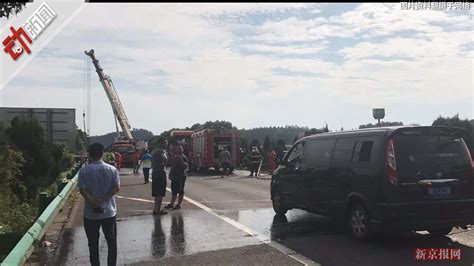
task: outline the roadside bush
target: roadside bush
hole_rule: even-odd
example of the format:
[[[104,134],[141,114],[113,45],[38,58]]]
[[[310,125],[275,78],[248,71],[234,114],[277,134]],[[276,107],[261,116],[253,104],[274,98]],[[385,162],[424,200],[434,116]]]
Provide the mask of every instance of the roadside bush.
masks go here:
[[[29,228],[34,222],[36,218],[37,209],[32,205],[36,205],[34,204],[22,203],[11,193],[7,191],[3,191],[0,195],[0,233],[13,232],[26,232]]]

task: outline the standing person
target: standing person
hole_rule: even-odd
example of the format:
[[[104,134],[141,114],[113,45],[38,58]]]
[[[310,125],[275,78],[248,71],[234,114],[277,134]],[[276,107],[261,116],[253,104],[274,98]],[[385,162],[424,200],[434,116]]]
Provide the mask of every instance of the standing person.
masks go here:
[[[146,150],[141,160],[139,167],[142,166],[144,177],[145,184],[149,183],[149,172],[152,165],[152,156],[149,152],[149,150]]]
[[[223,178],[223,175],[229,176],[229,172],[232,162],[231,154],[230,153],[225,146],[223,146],[221,151],[219,154],[220,163],[223,171],[221,178]]]
[[[121,154],[119,152],[115,152],[114,154],[115,158],[115,166],[118,171],[120,171],[121,168],[122,158]]]
[[[139,162],[142,155],[142,151],[138,151],[137,149],[133,155],[133,173],[139,173],[140,162]]]
[[[260,163],[263,158],[258,149],[255,145],[254,147],[253,145],[251,153],[248,155],[250,163],[250,175],[248,176],[253,176],[254,172],[255,173],[255,177],[257,177],[258,168],[260,164]]]
[[[167,140],[163,137],[158,137],[158,147],[153,150],[152,155],[152,196],[155,198],[153,214],[156,215],[163,215],[168,213],[161,209],[162,200],[166,193],[166,175],[165,168],[168,161],[168,157],[166,151],[168,144]]]
[[[174,210],[179,209],[181,204],[184,197],[184,189],[186,178],[186,171],[188,167],[188,161],[186,157],[183,153],[184,153],[183,147],[180,145],[178,145],[173,159],[172,161],[171,168],[169,176],[171,180],[171,184],[172,196],[171,203],[164,207],[167,209],[173,208]],[[176,206],[174,206],[178,193],[179,195],[178,202]]]
[[[117,239],[116,216],[116,204],[114,195],[119,191],[120,187],[119,175],[116,168],[102,161],[104,151],[104,147],[99,143],[93,143],[89,148],[90,163],[79,171],[78,180],[78,186],[81,194],[85,200],[84,211],[83,215],[84,219],[84,227],[88,242],[91,266],[99,265],[99,230],[101,226],[107,242],[108,250],[107,261],[108,265],[116,265],[117,255]]]

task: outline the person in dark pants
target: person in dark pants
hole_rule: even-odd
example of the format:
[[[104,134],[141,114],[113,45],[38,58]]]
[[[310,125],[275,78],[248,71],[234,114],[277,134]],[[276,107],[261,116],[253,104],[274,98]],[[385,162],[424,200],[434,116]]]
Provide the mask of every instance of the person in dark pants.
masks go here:
[[[186,178],[186,171],[188,167],[188,161],[185,155],[183,154],[184,150],[182,146],[178,145],[176,149],[174,157],[172,161],[171,168],[169,176],[171,180],[171,184],[172,196],[171,202],[164,209],[168,209],[172,208],[176,210],[176,209],[180,209],[180,206],[184,197],[184,189]],[[178,202],[175,207],[174,204],[177,198],[178,194],[179,194]]]
[[[252,151],[248,156],[250,163],[250,175],[248,176],[253,176],[254,172],[255,173],[255,177],[257,177],[258,168],[260,164],[260,163],[263,158],[258,149],[256,146],[252,146]]]
[[[162,200],[166,193],[166,174],[165,169],[168,159],[166,148],[168,145],[167,139],[161,136],[158,140],[158,147],[153,150],[152,155],[152,196],[155,198],[153,214],[156,215],[162,215],[168,213],[161,209]]]
[[[141,160],[139,167],[142,166],[144,177],[145,184],[149,183],[149,172],[152,164],[151,162],[152,156],[149,152],[149,150],[146,150]]]
[[[116,168],[102,161],[104,151],[104,147],[99,143],[93,143],[89,148],[90,163],[79,171],[78,181],[78,185],[80,192],[85,199],[84,212],[84,227],[88,242],[91,266],[99,265],[99,231],[101,227],[107,242],[108,250],[107,261],[108,265],[116,265],[117,257],[117,238],[116,215],[116,204],[114,195],[119,191],[120,187],[119,175]]]
[[[224,175],[229,176],[229,172],[232,164],[232,158],[230,153],[225,146],[223,146],[219,154],[220,163],[223,171],[221,175],[221,177],[222,179]]]

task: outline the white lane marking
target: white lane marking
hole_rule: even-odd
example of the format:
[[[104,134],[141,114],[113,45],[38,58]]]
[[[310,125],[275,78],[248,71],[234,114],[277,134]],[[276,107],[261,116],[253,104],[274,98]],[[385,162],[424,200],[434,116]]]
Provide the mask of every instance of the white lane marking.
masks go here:
[[[143,202],[154,203],[154,201],[153,200],[149,200],[138,198],[128,197],[122,196],[118,196],[118,195],[115,197],[119,198],[131,200]],[[163,201],[162,200],[162,204],[170,203],[171,202]]]
[[[132,200],[136,201],[145,202],[155,203],[154,202],[153,200],[149,200],[138,198],[129,197],[121,196],[118,195],[115,197],[119,198]]]
[[[258,200],[237,200],[221,201],[201,201],[204,203],[235,203],[252,202],[271,202],[271,200],[267,199],[262,199]]]
[[[265,199],[262,199],[258,200],[239,200],[221,201],[203,201],[203,203],[234,203],[253,202],[271,202],[271,200]],[[143,202],[154,203],[154,201],[140,198],[128,197],[117,195],[116,197],[118,198],[131,200]],[[161,203],[170,203],[168,202],[164,202],[164,201]]]

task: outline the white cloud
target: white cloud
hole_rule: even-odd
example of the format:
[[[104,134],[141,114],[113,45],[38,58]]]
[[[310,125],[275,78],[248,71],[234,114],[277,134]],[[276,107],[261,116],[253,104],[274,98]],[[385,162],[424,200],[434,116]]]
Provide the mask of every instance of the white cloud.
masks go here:
[[[250,45],[243,45],[242,48],[248,50],[255,52],[267,52],[279,54],[295,55],[316,54],[320,52],[327,47],[321,46],[317,47],[313,46],[314,47],[303,45],[289,45],[285,46],[279,45],[271,45],[255,44]]]

